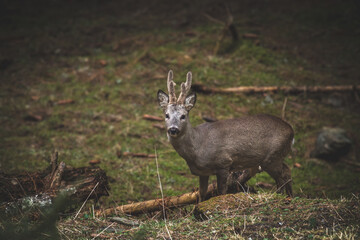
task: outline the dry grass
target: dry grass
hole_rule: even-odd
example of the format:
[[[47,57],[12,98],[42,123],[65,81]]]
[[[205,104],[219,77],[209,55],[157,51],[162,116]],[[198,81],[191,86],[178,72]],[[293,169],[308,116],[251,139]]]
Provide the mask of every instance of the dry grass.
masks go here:
[[[191,214],[191,206],[187,207],[190,212],[183,209],[167,210],[167,226],[173,239],[291,239],[357,239],[360,235],[360,203],[358,195],[348,199],[343,198],[339,200],[321,199],[306,199],[300,198],[288,199],[281,195],[272,193],[250,194],[239,193],[232,195],[219,196],[202,203],[195,210],[195,215]],[[98,219],[75,220],[69,219],[60,221],[58,227],[63,239],[86,238],[97,235],[98,238],[128,239],[137,237],[137,239],[167,239],[168,235],[161,212],[150,215],[142,215],[134,218],[141,220],[141,226],[132,228],[117,223],[113,224],[109,221]],[[206,215],[206,221],[199,217],[199,210]]]

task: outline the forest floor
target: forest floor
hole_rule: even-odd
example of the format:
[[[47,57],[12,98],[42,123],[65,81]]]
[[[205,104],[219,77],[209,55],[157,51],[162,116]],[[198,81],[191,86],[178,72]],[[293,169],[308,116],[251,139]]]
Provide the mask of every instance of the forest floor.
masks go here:
[[[157,89],[166,90],[166,77],[169,69],[173,69],[175,82],[184,81],[187,71],[193,71],[193,82],[215,87],[255,86],[352,85],[359,84],[360,74],[360,5],[355,1],[241,1],[227,1],[240,39],[234,44],[230,34],[226,34],[215,51],[225,25],[206,16],[210,16],[223,22],[228,18],[224,1],[143,1],[37,1],[3,1],[0,5],[0,170],[9,173],[41,170],[47,166],[50,154],[56,149],[60,160],[74,167],[87,166],[94,159],[110,178],[109,196],[87,204],[78,219],[72,220],[78,209],[62,217],[57,226],[62,239],[105,237],[117,239],[169,239],[161,214],[138,216],[143,224],[136,228],[124,227],[91,216],[91,208],[106,208],[160,197],[155,158],[139,158],[128,153],[157,154],[164,195],[172,196],[191,191],[198,186],[197,178],[191,174],[185,162],[169,144],[161,122],[150,122],[142,117],[147,114],[163,117],[156,100]],[[224,119],[265,112],[281,117],[283,103],[287,96],[286,119],[294,128],[296,156],[286,158],[286,163],[291,166],[295,199],[290,201],[274,193],[274,188],[264,189],[257,186],[275,182],[265,172],[257,175],[248,182],[259,193],[248,195],[253,199],[248,208],[225,214],[216,211],[209,220],[199,221],[193,215],[192,206],[168,214],[167,226],[174,239],[230,239],[313,238],[354,239],[360,236],[359,221],[360,157],[360,112],[358,92],[288,95],[284,93],[270,94],[198,94],[197,102],[190,114],[192,125],[203,123],[203,117]],[[354,146],[349,154],[336,163],[308,157],[314,147],[317,135],[323,127],[338,127],[346,130]],[[115,230],[101,232],[101,227],[118,226]]]

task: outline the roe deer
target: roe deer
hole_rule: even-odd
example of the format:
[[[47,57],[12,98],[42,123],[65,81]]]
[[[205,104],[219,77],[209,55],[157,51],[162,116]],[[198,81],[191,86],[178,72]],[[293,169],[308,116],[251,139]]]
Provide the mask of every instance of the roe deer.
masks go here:
[[[290,168],[284,163],[284,159],[291,149],[294,133],[292,128],[288,123],[277,117],[265,114],[243,117],[241,118],[202,123],[196,127],[192,127],[189,120],[189,111],[194,107],[196,100],[196,93],[190,93],[192,78],[192,74],[188,71],[186,82],[181,84],[181,92],[178,99],[176,99],[175,90],[175,84],[173,80],[173,72],[170,70],[168,74],[167,84],[169,95],[168,95],[160,89],[157,94],[158,102],[164,113],[168,139],[178,154],[186,160],[192,174],[199,176],[200,189],[200,201],[204,201],[207,191],[209,175],[217,175],[218,194],[225,194],[227,190],[227,182],[230,172],[244,170],[241,176],[241,183],[244,183],[261,170],[266,171],[276,182],[277,190],[281,192],[285,189],[288,196],[292,196],[291,175]]]

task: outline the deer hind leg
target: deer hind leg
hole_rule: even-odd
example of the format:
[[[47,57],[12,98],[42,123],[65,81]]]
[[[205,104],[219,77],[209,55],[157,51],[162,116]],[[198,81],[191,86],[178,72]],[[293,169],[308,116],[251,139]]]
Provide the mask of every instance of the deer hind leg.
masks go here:
[[[227,193],[227,185],[229,174],[229,170],[225,169],[221,169],[216,172],[217,181],[217,187],[218,193],[219,195],[223,195]]]
[[[276,181],[277,188],[277,192],[280,193],[284,192],[285,189],[287,195],[291,197],[292,197],[292,186],[291,171],[289,167],[284,163],[280,162],[278,164],[274,164],[274,162],[271,162],[273,163],[267,166],[264,166],[264,170]]]
[[[293,196],[292,188],[292,184],[291,171],[288,165],[284,163],[283,163],[282,167],[283,167],[282,175],[284,180],[285,180],[285,190],[287,195],[291,197]]]

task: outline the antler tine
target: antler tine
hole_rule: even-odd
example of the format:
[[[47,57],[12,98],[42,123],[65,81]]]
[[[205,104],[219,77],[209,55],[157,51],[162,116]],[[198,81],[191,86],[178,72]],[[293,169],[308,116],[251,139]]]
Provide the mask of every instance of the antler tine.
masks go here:
[[[186,82],[181,84],[181,92],[177,101],[178,104],[184,104],[185,102],[186,97],[189,92],[191,88],[192,78],[192,73],[190,72],[188,72]]]
[[[169,96],[169,104],[175,104],[176,102],[175,85],[176,85],[174,81],[173,80],[173,71],[171,70],[170,69],[168,73],[167,84]]]

